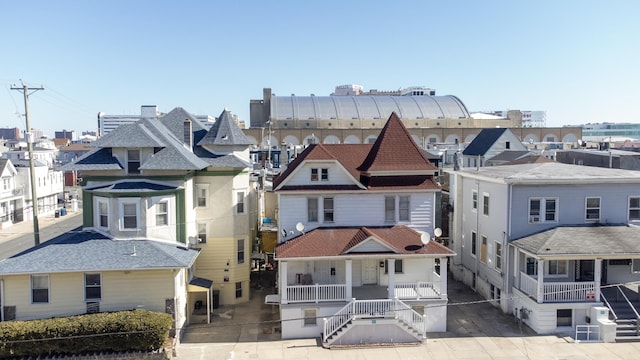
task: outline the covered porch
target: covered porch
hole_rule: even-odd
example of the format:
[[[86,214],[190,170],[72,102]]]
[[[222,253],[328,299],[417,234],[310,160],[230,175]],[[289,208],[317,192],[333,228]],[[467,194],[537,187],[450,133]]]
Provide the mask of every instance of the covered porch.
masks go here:
[[[349,302],[355,299],[393,299],[408,300],[447,299],[447,286],[446,267],[441,270],[440,264],[447,264],[447,258],[400,258],[388,257],[368,258],[351,258],[331,260],[297,261],[281,261],[278,268],[279,272],[280,297],[279,302],[283,304],[298,303]]]

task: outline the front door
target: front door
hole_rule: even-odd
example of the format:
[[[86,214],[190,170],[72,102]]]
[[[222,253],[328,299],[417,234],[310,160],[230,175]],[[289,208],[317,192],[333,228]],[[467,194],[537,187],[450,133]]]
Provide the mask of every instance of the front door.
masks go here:
[[[363,285],[370,285],[377,284],[377,260],[373,259],[364,259],[362,266],[362,281]]]

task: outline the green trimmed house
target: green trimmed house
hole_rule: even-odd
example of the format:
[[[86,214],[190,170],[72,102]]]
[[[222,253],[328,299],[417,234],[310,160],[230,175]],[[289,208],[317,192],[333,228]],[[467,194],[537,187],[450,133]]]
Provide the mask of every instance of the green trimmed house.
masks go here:
[[[12,305],[9,319],[38,318],[38,307],[44,317],[141,307],[174,313],[177,329],[186,323],[210,322],[212,308],[220,305],[241,303],[249,299],[250,260],[251,240],[255,238],[255,211],[251,211],[253,194],[249,178],[249,140],[239,128],[228,110],[224,111],[210,129],[182,108],[176,108],[169,113],[120,126],[95,142],[94,149],[62,169],[76,171],[83,177],[83,230],[74,234],[70,233],[0,262],[0,279],[4,287],[2,304]],[[46,266],[35,263],[46,258]]]

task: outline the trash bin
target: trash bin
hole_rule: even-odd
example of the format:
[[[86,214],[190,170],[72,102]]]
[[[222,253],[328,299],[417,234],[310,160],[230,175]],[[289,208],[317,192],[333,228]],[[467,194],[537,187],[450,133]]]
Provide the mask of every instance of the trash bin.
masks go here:
[[[213,290],[213,308],[215,309],[219,308],[219,303],[220,291],[218,290]]]
[[[66,214],[66,208],[61,208],[60,211],[60,216],[65,216]]]
[[[60,216],[60,212],[59,210],[55,210],[55,218],[59,218]]]

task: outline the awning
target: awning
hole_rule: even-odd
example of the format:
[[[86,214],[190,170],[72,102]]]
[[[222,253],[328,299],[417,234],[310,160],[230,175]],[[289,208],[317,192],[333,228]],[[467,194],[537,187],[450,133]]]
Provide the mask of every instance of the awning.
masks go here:
[[[188,287],[188,291],[193,292],[198,292],[207,291],[211,289],[213,284],[213,281],[211,280],[199,277],[193,277],[189,282]]]

